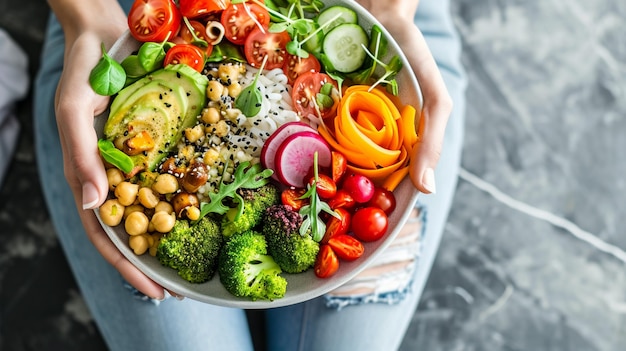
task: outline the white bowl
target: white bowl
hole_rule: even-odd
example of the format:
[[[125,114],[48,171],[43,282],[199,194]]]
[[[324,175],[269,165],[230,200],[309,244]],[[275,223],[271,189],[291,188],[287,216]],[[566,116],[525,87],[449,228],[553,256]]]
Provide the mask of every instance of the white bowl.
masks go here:
[[[396,209],[389,217],[388,233],[379,241],[364,243],[365,251],[362,257],[352,262],[341,261],[337,272],[330,278],[322,279],[315,276],[312,269],[300,274],[282,274],[288,280],[287,291],[284,297],[273,301],[258,300],[254,301],[232,295],[222,286],[217,273],[210,281],[200,284],[192,284],[179,277],[175,270],[161,265],[156,258],[146,254],[139,256],[135,255],[128,245],[128,236],[122,225],[112,227],[102,224],[105,231],[124,256],[146,275],[165,288],[192,299],[210,304],[247,309],[259,309],[286,306],[313,299],[333,290],[347,282],[361,271],[381,253],[395,238],[406,221],[417,198],[418,192],[407,176],[394,191],[397,203]],[[389,39],[388,56],[398,54],[402,59],[403,67],[397,78],[399,88],[399,97],[404,104],[411,104],[421,111],[422,97],[418,83],[409,64],[400,47],[384,29],[385,36]],[[128,32],[115,43],[109,54],[119,62],[138,48],[140,44]],[[368,32],[374,23],[382,27],[366,10],[356,3],[351,1],[347,5],[345,0],[325,0],[326,7],[339,4],[353,8],[358,13],[359,23]],[[96,118],[95,126],[100,136],[109,111],[107,111]],[[100,218],[97,209],[95,214]]]

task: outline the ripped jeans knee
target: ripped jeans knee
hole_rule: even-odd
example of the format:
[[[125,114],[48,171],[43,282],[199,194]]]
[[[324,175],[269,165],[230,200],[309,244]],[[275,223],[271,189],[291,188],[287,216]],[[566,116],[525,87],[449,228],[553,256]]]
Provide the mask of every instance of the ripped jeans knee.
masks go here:
[[[426,209],[418,205],[413,210],[408,220],[398,235],[388,247],[375,259],[373,263],[347,283],[325,295],[324,297],[327,307],[339,310],[350,305],[358,305],[370,303],[394,304],[400,302],[410,291],[421,251],[421,243],[426,223]]]

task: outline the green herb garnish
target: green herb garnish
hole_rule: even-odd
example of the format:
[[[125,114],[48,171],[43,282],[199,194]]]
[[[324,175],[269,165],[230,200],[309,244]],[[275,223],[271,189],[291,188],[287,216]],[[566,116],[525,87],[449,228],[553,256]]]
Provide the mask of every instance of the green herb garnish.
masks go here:
[[[109,140],[104,139],[100,139],[97,144],[101,155],[104,159],[106,161],[114,166],[119,169],[128,174],[132,171],[134,167],[134,163],[132,159],[126,154],[122,151],[116,148],[113,143]]]
[[[263,70],[269,56],[265,56],[261,66],[256,74],[253,82],[242,90],[238,96],[235,101],[235,107],[239,109],[247,117],[253,117],[257,115],[261,109],[263,98],[261,92],[257,87],[258,79]]]
[[[124,87],[126,80],[126,74],[124,68],[116,61],[107,54],[107,53],[103,42],[101,46],[102,52],[102,56],[97,65],[92,70],[89,77],[89,82],[92,88],[97,94],[105,96],[111,96],[117,93]]]

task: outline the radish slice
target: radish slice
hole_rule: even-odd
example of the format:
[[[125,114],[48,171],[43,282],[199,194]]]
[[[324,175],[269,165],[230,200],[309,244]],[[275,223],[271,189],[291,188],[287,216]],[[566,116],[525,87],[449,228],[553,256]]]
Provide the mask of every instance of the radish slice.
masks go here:
[[[314,154],[317,150],[318,156],[318,167],[329,167],[331,163],[331,149],[327,143],[317,132],[303,131],[288,136],[282,143],[277,151],[275,160],[276,172],[281,182],[286,185],[301,188],[305,188],[305,177],[309,174],[312,169],[314,161]]]
[[[312,132],[316,132],[314,128],[303,122],[295,121],[286,123],[279,127],[265,142],[261,150],[260,159],[261,164],[264,168],[271,169],[275,172],[272,176],[275,180],[280,181],[275,165],[275,160],[276,154],[280,146],[287,137],[296,133],[304,131]]]

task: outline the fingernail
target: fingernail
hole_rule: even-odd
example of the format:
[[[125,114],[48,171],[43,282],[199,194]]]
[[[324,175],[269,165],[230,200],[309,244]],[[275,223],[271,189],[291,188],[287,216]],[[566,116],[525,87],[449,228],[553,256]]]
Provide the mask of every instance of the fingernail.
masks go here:
[[[429,193],[434,194],[436,193],[436,189],[434,171],[432,168],[427,168],[424,173],[422,179],[422,184],[423,186]]]
[[[99,200],[99,195],[97,190],[93,183],[88,182],[83,185],[82,190],[83,208],[84,210],[91,209],[95,207]]]

